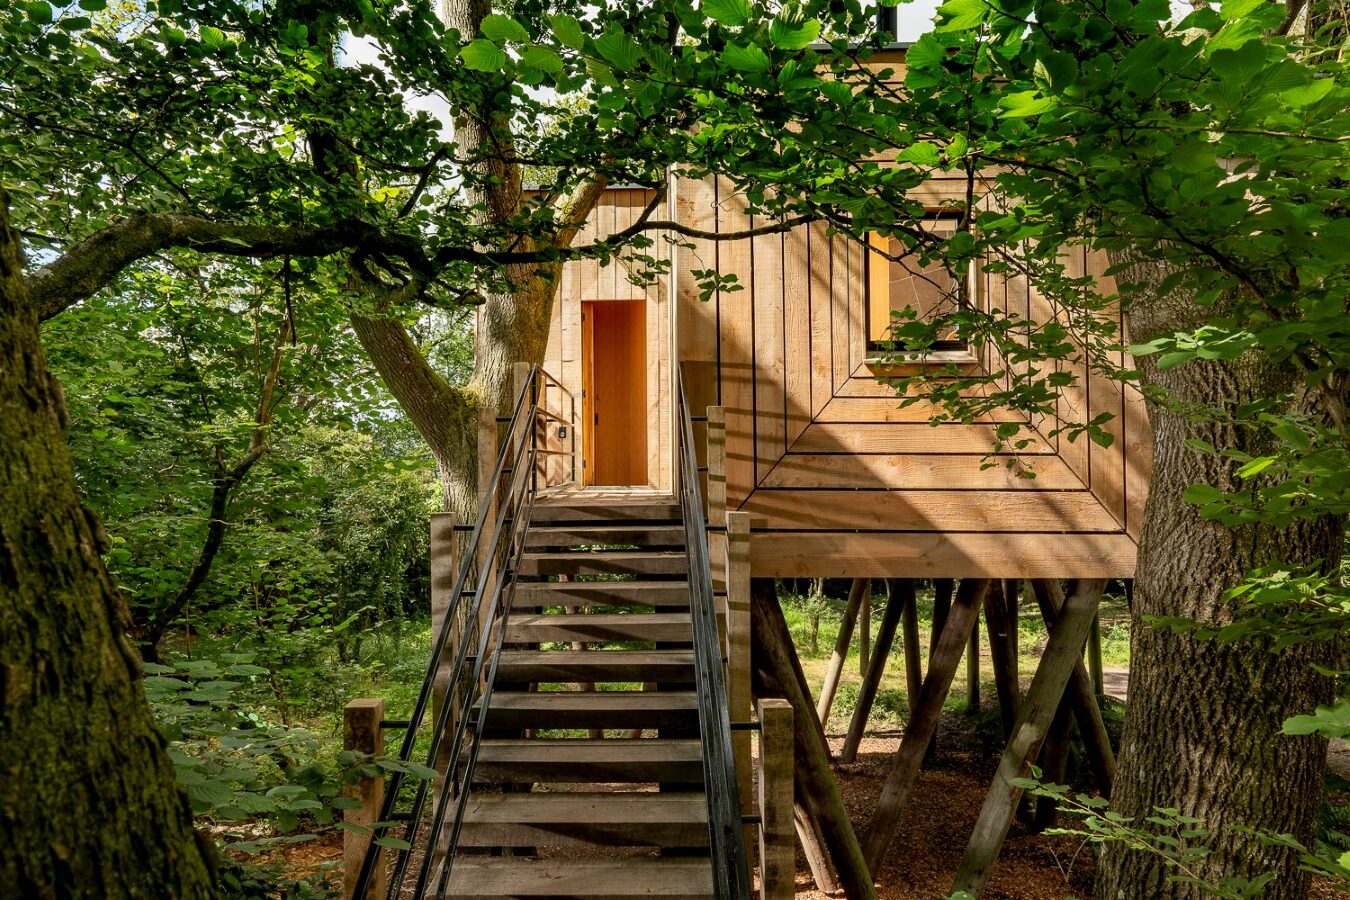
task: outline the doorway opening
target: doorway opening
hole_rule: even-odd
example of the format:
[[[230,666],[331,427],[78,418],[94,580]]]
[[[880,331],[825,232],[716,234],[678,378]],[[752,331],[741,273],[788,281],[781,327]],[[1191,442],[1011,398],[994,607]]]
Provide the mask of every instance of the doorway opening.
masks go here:
[[[583,434],[584,484],[599,486],[632,486],[649,484],[647,442],[648,438],[646,336],[646,300],[614,301],[587,301],[582,303]]]

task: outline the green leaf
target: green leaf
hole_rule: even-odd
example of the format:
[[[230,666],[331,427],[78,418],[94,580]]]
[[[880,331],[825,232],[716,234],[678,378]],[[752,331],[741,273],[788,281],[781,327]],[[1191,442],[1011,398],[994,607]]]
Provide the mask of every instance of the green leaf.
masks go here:
[[[459,54],[467,68],[474,71],[491,72],[499,72],[509,64],[509,58],[495,43],[483,38],[478,38],[462,48]]]
[[[600,55],[617,69],[622,71],[636,68],[642,57],[641,49],[634,39],[622,30],[608,27],[600,38],[596,39],[595,46]]]
[[[724,25],[735,26],[745,24],[748,20],[751,13],[751,8],[748,0],[703,0],[700,7],[703,14]]]
[[[1221,20],[1230,21],[1245,17],[1264,3],[1267,0],[1222,0],[1219,13]]]
[[[1319,706],[1313,715],[1296,716],[1285,721],[1282,728],[1284,734],[1299,736],[1316,733],[1329,738],[1344,738],[1350,735],[1350,700],[1342,700],[1335,706]]]
[[[769,40],[774,46],[786,50],[793,50],[805,48],[817,40],[821,31],[821,23],[816,20],[809,20],[799,24],[787,24],[780,15],[771,25],[769,31]]]
[[[937,9],[942,21],[936,31],[956,31],[973,29],[984,22],[990,11],[984,0],[949,0]]]
[[[584,49],[585,42],[584,33],[578,19],[570,15],[562,14],[549,16],[549,21],[553,34],[562,45],[571,49],[579,51]]]
[[[722,59],[730,68],[747,73],[758,73],[766,71],[769,67],[770,61],[763,49],[756,45],[743,46],[734,44],[726,47],[722,54]]]
[[[1249,461],[1237,470],[1237,475],[1242,478],[1249,478],[1253,477],[1272,465],[1277,461],[1275,456],[1265,456],[1263,457],[1257,457]]]
[[[508,41],[525,42],[529,40],[528,34],[524,27],[517,22],[511,17],[499,14],[491,14],[484,18],[480,27],[483,35],[500,45]]]
[[[88,12],[98,12],[104,10],[107,4],[105,0],[79,0],[78,4],[79,8]]]
[[[923,167],[935,167],[941,162],[940,150],[932,143],[921,141],[907,147],[898,154],[898,159]]]
[[[1026,91],[1008,95],[999,104],[1005,108],[1004,118],[1026,117],[1045,113],[1057,108],[1058,102],[1055,98],[1042,96],[1036,91]]]
[[[29,18],[40,25],[45,25],[50,24],[53,20],[53,11],[51,6],[42,0],[34,0],[34,2],[29,3],[26,8],[26,12]]]
[[[1329,78],[1324,78],[1305,85],[1291,88],[1280,93],[1281,98],[1288,106],[1296,108],[1310,105],[1326,97],[1334,86],[1334,81]]]
[[[1206,504],[1224,498],[1224,493],[1211,485],[1201,483],[1197,483],[1189,486],[1182,495],[1184,500],[1197,505]]]
[[[547,47],[535,45],[526,49],[521,59],[522,65],[552,74],[562,71],[564,66],[563,61],[556,52]]]

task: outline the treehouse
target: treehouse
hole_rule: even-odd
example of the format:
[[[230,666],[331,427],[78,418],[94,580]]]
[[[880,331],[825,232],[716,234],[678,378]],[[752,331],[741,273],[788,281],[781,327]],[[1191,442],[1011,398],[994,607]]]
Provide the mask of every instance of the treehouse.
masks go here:
[[[876,239],[864,244],[814,225],[741,239],[655,244],[671,263],[661,278],[644,279],[630,254],[565,264],[543,365],[518,364],[511,414],[480,419],[481,512],[473,524],[442,513],[432,519],[433,656],[411,720],[389,723],[378,701],[356,701],[348,708],[348,746],[379,753],[386,728],[402,728],[401,759],[423,754],[438,775],[431,787],[367,779],[348,820],[375,830],[348,832],[348,896],[693,897],[791,897],[799,841],[818,887],[867,898],[909,799],[961,659],[977,659],[983,611],[1007,746],[952,888],[980,893],[1021,801],[1015,782],[1038,760],[1050,778],[1062,770],[1074,726],[1099,789],[1109,792],[1114,765],[1084,652],[1106,580],[1131,578],[1151,466],[1149,425],[1140,395],[1076,359],[1078,380],[1042,420],[996,410],[980,421],[942,421],[927,402],[905,406],[880,378],[931,365],[1003,372],[1002,358],[953,334],[928,356],[897,363],[883,352],[892,311],[912,307],[921,315],[952,299],[1045,322],[1057,313],[1025,278],[997,276],[979,264],[960,275],[893,262]],[[856,622],[868,627],[872,579],[886,579],[885,609],[841,757],[853,757],[900,631],[911,712],[870,822],[850,822],[831,774],[831,751],[823,730]],[[608,188],[575,243],[584,246],[627,228],[648,210],[703,235],[738,233],[756,225],[727,181],[674,180],[662,197],[645,188]],[[773,590],[774,578],[854,578],[839,644],[822,688],[806,684]],[[1046,622],[1049,638],[1031,686],[1018,684],[1015,622],[1024,588]],[[934,178],[917,198],[932,213],[923,225],[939,234],[954,227],[945,202],[964,197],[966,182]],[[919,668],[916,581],[933,581],[936,614],[926,673]],[[1056,434],[1059,426],[1096,420],[1109,412],[1110,446]],[[1104,261],[1080,248],[1064,249],[1068,270],[1104,279]],[[1013,455],[998,449],[999,424],[1021,420],[1029,441]],[[734,278],[741,289],[704,290],[708,270]],[[979,686],[978,665],[968,668],[972,703]]]

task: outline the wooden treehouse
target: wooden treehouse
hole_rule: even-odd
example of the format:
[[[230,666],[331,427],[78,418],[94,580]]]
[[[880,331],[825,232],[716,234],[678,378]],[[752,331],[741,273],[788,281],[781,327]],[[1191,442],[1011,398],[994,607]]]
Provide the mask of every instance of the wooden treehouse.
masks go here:
[[[349,746],[382,749],[382,727],[402,728],[402,754],[430,759],[440,775],[433,786],[398,776],[357,786],[364,805],[348,815],[395,842],[370,850],[371,834],[349,833],[349,896],[672,897],[791,896],[795,844],[800,841],[818,886],[864,898],[896,832],[962,658],[975,659],[983,609],[1007,746],[973,836],[952,888],[981,891],[1022,798],[1011,783],[1038,760],[1053,779],[1076,726],[1100,790],[1109,791],[1114,765],[1083,653],[1106,580],[1131,578],[1151,465],[1148,419],[1135,391],[1089,373],[1058,404],[1056,421],[1027,421],[1033,441],[1012,467],[985,465],[1006,412],[978,422],[930,424],[932,407],[899,407],[878,350],[892,309],[936,304],[933,283],[818,224],[780,234],[671,249],[670,274],[639,288],[632,260],[570,262],[563,273],[543,366],[519,365],[513,414],[479,423],[483,508],[476,524],[437,514],[432,523],[434,653],[425,690],[409,722],[385,722],[378,701],[355,701],[348,713]],[[823,730],[853,628],[873,579],[887,579],[885,611],[842,755],[853,757],[899,631],[912,712],[871,821],[849,823],[834,783]],[[806,685],[773,591],[775,577],[855,578],[837,650],[822,690]],[[705,232],[740,232],[752,223],[727,182],[674,180],[663,198],[636,187],[607,190],[577,244],[621,231],[654,201],[667,217]],[[1046,320],[1054,313],[1025,279],[997,277],[973,266],[959,292],[966,302]],[[1051,633],[1030,688],[1018,685],[1015,618],[1020,596],[1034,600]],[[915,580],[934,580],[937,605],[928,671],[918,667]],[[956,337],[940,354],[905,364],[994,369],[1002,362]],[[1110,411],[1111,447],[1051,436],[1056,424],[1091,420]],[[744,289],[701,298],[697,270],[734,274]],[[964,194],[965,182],[934,180],[923,188],[927,208]],[[1080,249],[1066,251],[1071,269],[1100,273],[1103,262]],[[951,227],[935,212],[930,227]]]

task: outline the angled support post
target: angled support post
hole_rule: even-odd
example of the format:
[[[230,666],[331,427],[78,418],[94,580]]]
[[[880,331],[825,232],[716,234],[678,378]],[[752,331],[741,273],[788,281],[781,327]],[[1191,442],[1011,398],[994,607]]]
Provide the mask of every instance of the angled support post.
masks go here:
[[[460,598],[452,596],[458,571],[458,540],[455,530],[457,515],[452,512],[432,513],[429,551],[430,559],[430,591],[432,635],[436,636],[449,616],[450,630],[436,669],[433,684],[432,722],[438,721],[441,709],[448,702],[452,707],[447,726],[447,735],[453,734],[456,728],[454,709],[456,704],[455,675],[452,668],[461,635]],[[435,767],[442,772],[448,759],[450,742],[443,740]]]
[[[957,874],[952,891],[963,891],[978,896],[986,884],[1011,824],[1023,791],[1012,782],[1026,777],[1048,731],[1075,666],[1081,664],[1081,655],[1105,585],[1104,580],[1081,580],[1064,605],[1050,632],[1049,640],[1030,687],[1018,713],[1012,736],[1006,748]]]
[[[961,581],[918,696],[918,700],[911,712],[905,735],[894,759],[871,822],[863,838],[863,851],[869,871],[879,872],[909,800],[923,760],[937,727],[940,716],[971,630],[977,622],[979,608],[990,586],[990,580],[966,578]]]
[[[840,757],[842,763],[854,762],[873,707],[892,647],[903,608],[908,603],[913,603],[915,594],[913,581],[906,579],[887,579],[887,601],[877,636],[875,651],[866,670]]]
[[[795,890],[795,833],[794,818],[793,709],[785,699],[761,699],[757,705],[760,728],[759,832],[760,900],[791,900]]]
[[[352,784],[344,785],[344,795],[359,801],[359,806],[344,810],[345,829],[343,843],[344,881],[343,900],[355,900],[356,884],[365,855],[373,839],[371,827],[377,821],[385,790],[383,777],[363,777]],[[384,754],[383,732],[379,724],[384,719],[384,700],[376,698],[359,698],[349,702],[344,710],[344,749],[374,755]],[[367,891],[367,898],[383,897],[385,893],[384,866],[377,866]]]
[[[867,600],[870,589],[870,579],[855,578],[852,583],[845,611],[843,615],[834,649],[817,702],[817,714],[823,730],[827,728],[830,714],[840,681],[860,610]]]

